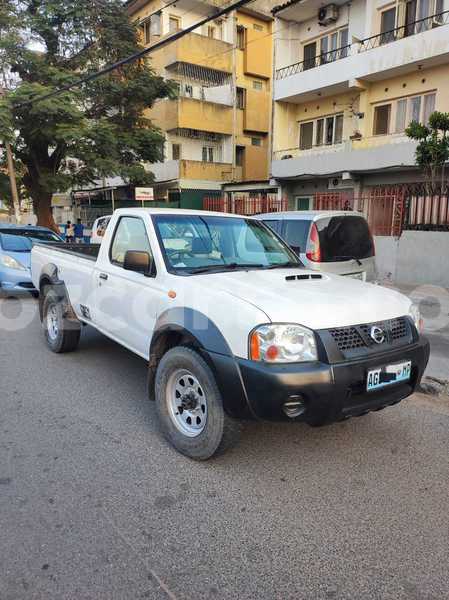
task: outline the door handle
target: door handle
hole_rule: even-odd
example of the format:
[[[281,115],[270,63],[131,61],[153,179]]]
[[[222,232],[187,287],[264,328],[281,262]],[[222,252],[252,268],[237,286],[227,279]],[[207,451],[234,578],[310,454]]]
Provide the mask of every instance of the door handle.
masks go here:
[[[103,280],[107,280],[108,279],[108,275],[105,273],[100,273],[99,278]]]

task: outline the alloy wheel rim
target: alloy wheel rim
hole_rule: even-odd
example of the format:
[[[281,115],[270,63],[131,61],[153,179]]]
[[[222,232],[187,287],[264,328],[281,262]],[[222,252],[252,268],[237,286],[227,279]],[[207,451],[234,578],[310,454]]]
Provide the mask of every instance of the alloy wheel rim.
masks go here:
[[[59,331],[59,326],[57,309],[55,305],[51,305],[47,313],[47,329],[49,337],[53,342],[57,338]]]
[[[206,425],[207,419],[207,399],[203,388],[195,375],[185,369],[177,369],[169,378],[166,393],[166,398],[169,414],[173,423],[180,432],[189,437],[196,437],[201,434]]]

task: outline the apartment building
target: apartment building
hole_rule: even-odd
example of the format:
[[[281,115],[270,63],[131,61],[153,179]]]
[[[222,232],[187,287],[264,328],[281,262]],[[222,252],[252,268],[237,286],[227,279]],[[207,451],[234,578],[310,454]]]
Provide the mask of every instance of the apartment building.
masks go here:
[[[272,18],[267,11],[243,9],[213,21],[153,52],[149,58],[154,71],[177,84],[178,98],[159,100],[147,115],[165,134],[165,161],[147,166],[155,175],[155,200],[175,202],[182,207],[202,208],[204,197],[221,193],[223,186],[239,184],[259,187],[268,180],[269,170],[271,115],[272,39]],[[139,24],[143,44],[149,45],[170,36],[173,32],[184,29],[217,12],[222,0],[179,0],[175,3],[162,0],[128,0],[129,15]]]
[[[449,111],[449,0],[354,0],[348,3],[337,0],[327,5],[319,0],[291,0],[273,9],[275,20],[274,52],[275,56],[272,177],[280,184],[292,208],[304,209],[313,206],[318,194],[345,193],[360,196],[379,186],[419,182],[423,176],[415,167],[415,143],[405,136],[405,129],[412,120],[425,122],[434,110]],[[395,218],[393,207],[386,215],[390,221]]]

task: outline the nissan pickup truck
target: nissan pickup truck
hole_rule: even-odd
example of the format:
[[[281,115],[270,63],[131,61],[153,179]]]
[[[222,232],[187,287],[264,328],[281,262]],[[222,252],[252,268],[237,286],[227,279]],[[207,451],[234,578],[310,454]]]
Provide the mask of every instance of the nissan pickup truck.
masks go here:
[[[421,334],[422,323],[418,308],[406,297],[395,291],[342,276],[307,270],[283,240],[259,220],[244,216],[189,210],[131,208],[115,210],[100,245],[82,245],[55,243],[32,247],[32,281],[40,293],[40,314],[47,344],[54,353],[76,350],[83,324],[91,326],[148,361],[148,394],[154,402],[163,434],[178,451],[194,459],[206,460],[235,442],[242,419],[302,421],[314,426],[335,422],[388,407],[411,395],[421,380],[429,355],[429,343]]]

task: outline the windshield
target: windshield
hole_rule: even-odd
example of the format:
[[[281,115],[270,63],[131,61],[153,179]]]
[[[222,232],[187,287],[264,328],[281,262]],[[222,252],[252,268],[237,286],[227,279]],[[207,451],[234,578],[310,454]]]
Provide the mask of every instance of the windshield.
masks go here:
[[[196,273],[194,272],[246,268],[272,268],[284,266],[302,266],[296,256],[273,232],[258,221],[246,218],[213,216],[185,215],[162,215],[153,217],[168,268],[177,272]]]
[[[26,238],[32,242],[59,242],[63,241],[62,238],[52,231],[50,230],[28,229],[10,228],[12,229],[6,229],[0,230],[0,235],[6,235],[10,237],[15,237]]]
[[[374,256],[374,248],[372,239],[367,221],[362,217],[355,215],[348,215],[321,219],[316,222],[319,236],[319,240],[322,257],[322,262],[329,262],[353,259],[364,259]]]
[[[0,233],[0,244],[1,248],[5,251],[14,252],[30,252],[31,250],[32,244],[30,240],[19,236],[2,233]]]

